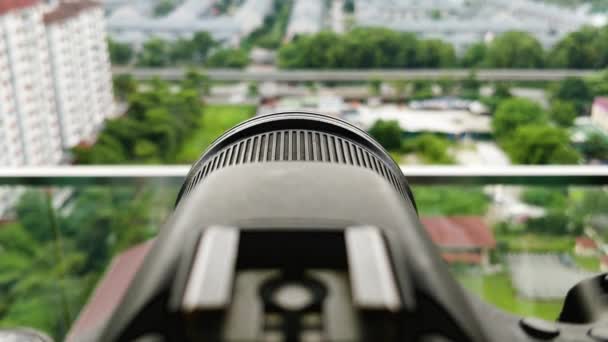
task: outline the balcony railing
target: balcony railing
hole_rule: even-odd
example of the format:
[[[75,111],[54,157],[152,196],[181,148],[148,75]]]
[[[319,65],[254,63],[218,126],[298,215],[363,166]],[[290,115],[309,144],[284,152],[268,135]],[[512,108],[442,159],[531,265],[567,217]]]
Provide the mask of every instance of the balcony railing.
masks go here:
[[[511,166],[505,167],[465,166],[416,166],[402,165],[401,168],[410,185],[492,184],[531,185],[608,185],[608,166]],[[176,165],[174,166],[68,166],[0,168],[0,185],[103,185],[108,184],[155,183],[159,182],[180,185],[191,167],[187,165]]]
[[[608,269],[608,191],[603,190],[608,183],[608,166],[510,166],[506,167],[422,166],[401,165],[402,170],[412,188],[424,227],[442,238],[436,243],[454,275],[465,288],[500,308],[521,315],[554,320],[559,314],[566,291],[579,280]],[[13,277],[9,292],[13,301],[4,303],[11,309],[0,315],[0,323],[35,327],[62,341],[94,287],[86,281],[101,277],[114,257],[155,236],[173,209],[178,189],[190,169],[189,165],[159,166],[71,166],[0,168],[0,186],[4,191],[5,207],[14,208],[0,224],[0,258],[7,266],[0,270],[0,278]],[[30,308],[28,299],[47,304],[36,312],[47,319],[44,324],[19,313]],[[31,291],[21,294],[23,284],[35,284]]]

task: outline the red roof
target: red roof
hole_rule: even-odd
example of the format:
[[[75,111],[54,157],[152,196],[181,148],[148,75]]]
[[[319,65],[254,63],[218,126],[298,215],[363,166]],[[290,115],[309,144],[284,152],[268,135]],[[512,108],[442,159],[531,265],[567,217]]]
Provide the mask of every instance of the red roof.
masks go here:
[[[442,257],[446,262],[451,263],[455,263],[476,264],[481,264],[482,258],[480,254],[476,253],[471,253],[465,252],[467,253],[442,253]]]
[[[421,220],[433,242],[441,247],[453,247],[474,248],[487,247],[492,248],[496,246],[496,242],[492,232],[480,216],[452,216],[450,217],[422,217]]]
[[[576,245],[582,247],[582,248],[593,249],[597,249],[597,245],[595,241],[587,237],[582,236],[576,238]]]
[[[602,109],[608,110],[608,97],[596,97],[593,104],[594,106],[598,106],[604,108]]]
[[[51,11],[45,14],[43,19],[45,24],[52,24],[56,23],[61,22],[77,15],[81,12],[89,8],[100,6],[98,2],[87,0],[73,0],[69,1],[63,1],[56,7]]]
[[[39,3],[39,0],[0,0],[0,15],[2,15],[9,12],[14,10],[18,10],[29,7],[33,6]]]
[[[135,274],[141,265],[145,257],[152,246],[153,240],[137,245],[116,256],[86,304],[79,314],[77,319],[71,328],[66,340],[71,341],[77,341],[88,332],[109,317],[122,298]]]

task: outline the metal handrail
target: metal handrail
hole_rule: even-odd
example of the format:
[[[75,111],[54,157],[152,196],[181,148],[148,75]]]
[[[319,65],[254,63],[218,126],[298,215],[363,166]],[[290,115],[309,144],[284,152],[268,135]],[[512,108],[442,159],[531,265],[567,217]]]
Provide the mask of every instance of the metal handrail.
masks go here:
[[[402,165],[401,168],[411,185],[467,184],[560,185],[608,185],[608,166],[516,166],[496,167],[474,166],[414,166]],[[180,185],[191,167],[188,165],[141,166],[122,165],[118,166],[61,166],[27,167],[12,168],[0,167],[0,185],[52,186],[67,185],[100,185],[123,184],[139,184],[144,183]]]
[[[457,80],[465,79],[470,76],[472,70],[466,69],[370,69],[366,70],[354,69],[301,69],[279,70],[264,70],[216,69],[194,68],[199,72],[216,81],[273,81],[280,82],[325,81],[368,81],[372,79],[381,79],[386,81],[403,80],[435,80],[448,79]],[[602,70],[552,69],[480,69],[475,72],[477,79],[489,81],[557,81],[570,77],[586,77],[598,74]],[[169,67],[165,68],[149,68],[113,67],[112,71],[114,75],[129,74],[135,78],[143,80],[157,78],[168,80],[182,80],[186,71],[192,68]]]

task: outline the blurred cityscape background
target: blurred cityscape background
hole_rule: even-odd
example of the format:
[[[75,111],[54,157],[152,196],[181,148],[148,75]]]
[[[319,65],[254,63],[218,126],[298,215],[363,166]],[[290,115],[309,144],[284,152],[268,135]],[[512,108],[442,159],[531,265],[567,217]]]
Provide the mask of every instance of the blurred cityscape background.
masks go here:
[[[407,171],[408,165],[458,165],[464,167],[507,167],[514,165],[605,165],[608,157],[608,0],[129,0],[0,0],[0,167],[50,166],[55,165],[190,164],[225,130],[252,116],[281,111],[305,110],[335,116],[355,124],[375,137]],[[510,312],[555,320],[567,290],[578,281],[601,271],[608,271],[608,193],[605,188],[565,184],[552,186],[478,185],[412,185],[423,224],[462,284],[488,301]],[[171,210],[177,189],[164,183],[97,186],[0,186],[0,327],[33,326],[60,340],[65,337],[112,258],[153,237]]]

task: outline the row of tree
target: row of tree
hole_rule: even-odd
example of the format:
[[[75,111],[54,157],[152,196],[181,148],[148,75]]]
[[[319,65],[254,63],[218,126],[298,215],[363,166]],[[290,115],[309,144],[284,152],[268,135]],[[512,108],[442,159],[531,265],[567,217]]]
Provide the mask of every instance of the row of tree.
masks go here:
[[[453,47],[450,43],[435,39],[420,40],[413,33],[404,33],[381,28],[356,28],[341,36],[331,32],[323,32],[313,35],[298,37],[279,49],[279,65],[284,68],[441,68],[451,67],[490,68],[602,68],[608,66],[608,26],[600,28],[585,27],[566,36],[549,51],[545,51],[539,41],[529,33],[516,31],[507,32],[497,37],[490,43],[479,43],[470,47],[461,58],[457,58]]]
[[[394,120],[377,120],[367,132],[378,141],[381,145],[395,156],[403,154],[415,154],[426,164],[450,164],[454,163],[453,158],[449,155],[448,150],[452,143],[447,139],[438,135],[427,133],[422,134],[415,137],[403,138],[401,129],[398,122]]]
[[[592,189],[557,187],[529,187],[522,192],[521,199],[526,203],[543,208],[546,212],[543,216],[526,220],[523,228],[529,232],[540,234],[566,236],[583,234],[585,227],[594,226],[594,221],[599,217],[603,217],[608,207],[608,193],[602,189]],[[511,227],[505,226],[498,232],[509,234],[509,230],[517,230],[517,227]],[[608,231],[603,227],[595,227],[602,236],[608,236]]]
[[[124,116],[107,121],[95,144],[91,146],[76,146],[73,151],[76,163],[85,164],[161,163],[172,163],[184,141],[198,128],[203,107],[200,98],[200,90],[206,80],[200,75],[191,71],[179,87],[170,87],[167,83],[157,80],[145,85],[148,89],[138,91],[138,85],[126,75],[114,83],[120,86],[120,90],[128,93],[122,95],[128,99],[128,111]]]
[[[159,195],[158,189],[126,187],[92,188],[76,189],[68,210],[54,210],[51,204],[51,196],[44,191],[34,190],[24,193],[16,207],[17,222],[2,225],[0,232],[0,326],[8,328],[31,327],[45,332],[59,341],[64,340],[66,334],[114,254],[151,237],[156,233],[160,221],[167,212],[159,209],[172,207],[169,202],[154,207],[155,203],[166,198]]]
[[[198,32],[190,39],[179,39],[172,42],[158,38],[153,38],[144,43],[140,51],[136,53],[129,44],[119,43],[110,39],[108,43],[110,56],[112,63],[118,65],[122,65],[134,63],[138,66],[145,67],[164,67],[176,65],[203,65],[215,68],[241,68],[245,66],[249,63],[249,56],[247,51],[242,49],[223,48],[206,32]]]

